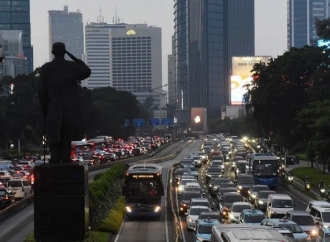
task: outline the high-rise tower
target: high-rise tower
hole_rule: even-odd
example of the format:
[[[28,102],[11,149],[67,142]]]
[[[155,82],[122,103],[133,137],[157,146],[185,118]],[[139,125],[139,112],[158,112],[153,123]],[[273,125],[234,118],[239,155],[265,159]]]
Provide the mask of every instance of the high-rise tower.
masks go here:
[[[48,11],[49,15],[49,60],[51,60],[55,57],[51,54],[52,44],[56,42],[61,42],[65,43],[67,50],[81,60],[83,58],[84,50],[84,37],[83,22],[82,15],[79,10],[76,12],[68,12],[68,6],[64,6],[64,10],[54,10]]]
[[[31,36],[30,13],[30,0],[0,0],[0,17],[1,21],[0,30],[22,30],[23,34],[23,49],[24,55],[27,59],[27,72],[29,73],[33,72],[33,48],[31,45]]]

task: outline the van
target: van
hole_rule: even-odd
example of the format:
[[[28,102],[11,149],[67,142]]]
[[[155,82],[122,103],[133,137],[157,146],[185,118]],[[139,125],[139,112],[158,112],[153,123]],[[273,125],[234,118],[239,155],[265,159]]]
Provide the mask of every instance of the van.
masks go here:
[[[213,225],[212,230],[210,242],[229,242],[252,241],[275,242],[286,242],[293,241],[289,239],[291,238],[286,237],[278,232],[275,228],[266,226],[256,225],[252,225],[230,224],[222,224],[218,225]]]
[[[26,179],[18,178],[12,178],[14,179],[10,179],[7,183],[7,189],[13,191],[11,192],[15,192],[15,198],[24,198],[32,194],[32,191],[31,186],[27,180]]]
[[[266,214],[268,218],[283,218],[288,211],[292,211],[294,210],[294,206],[292,198],[287,194],[269,194],[268,197],[267,205]]]

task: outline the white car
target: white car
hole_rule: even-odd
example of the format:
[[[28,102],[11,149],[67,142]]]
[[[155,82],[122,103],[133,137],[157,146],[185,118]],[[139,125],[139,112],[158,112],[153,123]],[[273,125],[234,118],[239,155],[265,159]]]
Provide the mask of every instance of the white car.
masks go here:
[[[231,223],[237,223],[239,222],[239,218],[241,213],[244,209],[250,209],[252,208],[250,203],[246,202],[234,202],[230,208],[230,211],[228,215],[228,221]]]
[[[187,211],[187,213],[185,213],[186,217],[187,226],[187,230],[194,230],[196,227],[196,221],[198,218],[201,212],[210,212],[212,211],[209,207],[205,206],[191,206]]]
[[[197,182],[197,180],[195,179],[184,179],[180,180],[180,182],[178,186],[178,194],[181,194],[184,189],[186,184],[192,182]]]
[[[27,180],[26,179],[18,178],[12,178],[14,179],[10,179],[7,183],[7,188],[13,192],[15,192],[15,198],[24,198],[32,194],[32,191],[31,186]]]

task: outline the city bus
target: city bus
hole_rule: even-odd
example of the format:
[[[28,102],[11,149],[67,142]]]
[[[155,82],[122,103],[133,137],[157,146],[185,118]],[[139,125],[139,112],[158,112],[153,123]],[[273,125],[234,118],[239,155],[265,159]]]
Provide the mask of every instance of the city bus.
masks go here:
[[[133,165],[127,170],[125,179],[124,184],[122,188],[122,195],[125,196],[126,206],[126,217],[138,217],[142,216],[153,217],[161,217],[161,199],[164,194],[164,189],[162,179],[162,167],[157,164],[152,164],[142,163]]]
[[[254,153],[249,155],[249,167],[252,167],[252,171],[254,178],[255,185],[256,184],[265,185],[269,186],[270,189],[275,189],[278,185],[278,162],[277,157],[270,153]]]
[[[75,157],[80,155],[88,153],[92,148],[92,144],[86,141],[72,141],[71,144],[71,156],[70,154],[71,159],[77,158]]]
[[[91,150],[104,150],[106,148],[110,148],[111,146],[111,141],[106,139],[98,138],[93,138],[95,139],[91,139],[87,141],[91,146]]]

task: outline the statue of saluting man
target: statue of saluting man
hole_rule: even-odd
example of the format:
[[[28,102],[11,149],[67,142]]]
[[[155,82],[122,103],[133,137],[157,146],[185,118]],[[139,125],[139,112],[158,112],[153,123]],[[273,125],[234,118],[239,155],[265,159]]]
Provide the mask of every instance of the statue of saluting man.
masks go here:
[[[79,81],[86,79],[91,75],[91,70],[82,60],[78,59],[73,55],[67,51],[64,43],[58,42],[53,44],[52,49],[52,53],[55,57],[53,60],[43,65],[40,72],[40,79],[38,85],[38,94],[42,112],[45,119],[47,142],[49,146],[51,154],[51,163],[71,163],[71,141],[78,140],[82,140],[84,136],[82,117],[82,113],[80,104]],[[73,61],[67,61],[64,57],[66,53]]]

